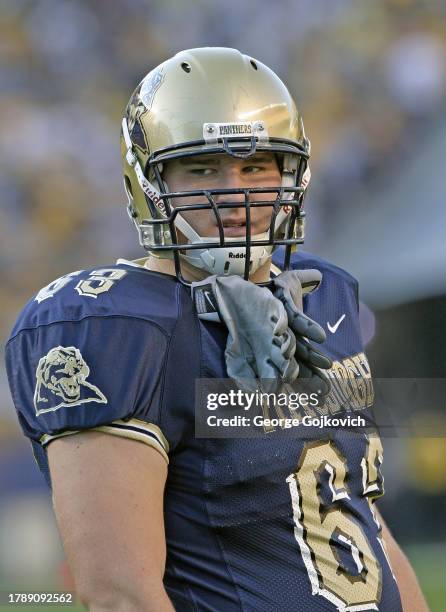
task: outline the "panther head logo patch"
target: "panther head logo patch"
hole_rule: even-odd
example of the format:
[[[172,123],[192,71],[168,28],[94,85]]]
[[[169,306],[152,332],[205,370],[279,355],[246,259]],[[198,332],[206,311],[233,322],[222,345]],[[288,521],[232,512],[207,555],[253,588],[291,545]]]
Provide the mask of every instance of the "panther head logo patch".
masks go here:
[[[83,358],[79,350],[75,347],[66,347],[58,346],[53,348],[43,357],[39,361],[36,372],[36,386],[34,396],[34,404],[37,416],[44,413],[55,411],[63,407],[68,407],[89,402],[108,403],[104,394],[95,386],[86,380],[90,373],[90,369]]]

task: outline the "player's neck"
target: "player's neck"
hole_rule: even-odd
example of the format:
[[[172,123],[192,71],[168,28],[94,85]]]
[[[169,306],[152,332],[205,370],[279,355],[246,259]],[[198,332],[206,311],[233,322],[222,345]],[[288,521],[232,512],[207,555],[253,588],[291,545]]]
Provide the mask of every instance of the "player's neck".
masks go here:
[[[162,259],[149,255],[144,265],[149,270],[173,276],[176,276],[174,261],[169,259]],[[203,280],[205,278],[211,275],[209,273],[190,265],[188,262],[182,261],[182,275],[190,282]],[[250,276],[250,281],[256,283],[269,281],[270,275],[271,261],[269,260],[258,269],[255,273]]]

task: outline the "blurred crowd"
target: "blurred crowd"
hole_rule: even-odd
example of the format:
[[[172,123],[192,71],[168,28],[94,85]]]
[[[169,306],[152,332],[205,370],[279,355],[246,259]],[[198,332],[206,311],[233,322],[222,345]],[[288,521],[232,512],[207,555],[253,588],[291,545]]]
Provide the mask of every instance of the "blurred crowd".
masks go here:
[[[1,0],[0,13],[0,294],[2,313],[0,332],[5,339],[21,306],[38,289],[60,275],[78,269],[109,263],[121,256],[132,258],[140,256],[137,238],[126,218],[119,155],[119,128],[121,115],[133,88],[150,69],[182,48],[213,45],[236,47],[271,66],[284,79],[300,105],[312,145],[313,181],[307,204],[312,230],[311,244],[315,251],[328,232],[336,231],[336,209],[354,207],[359,191],[372,188],[396,170],[395,160],[411,154],[423,137],[425,125],[434,126],[442,114],[446,99],[446,2],[439,0],[283,0],[274,3],[269,0],[188,0]],[[0,461],[5,458],[9,441],[20,436],[12,412],[3,369],[0,374]]]

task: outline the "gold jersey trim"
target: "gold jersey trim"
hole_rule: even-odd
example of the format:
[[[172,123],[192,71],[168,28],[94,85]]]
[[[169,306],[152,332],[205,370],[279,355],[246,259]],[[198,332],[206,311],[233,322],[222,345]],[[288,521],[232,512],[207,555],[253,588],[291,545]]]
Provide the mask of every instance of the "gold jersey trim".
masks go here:
[[[135,418],[128,421],[121,420],[117,420],[105,425],[90,428],[83,430],[74,430],[66,431],[53,435],[43,434],[39,440],[42,446],[45,446],[55,439],[70,435],[73,435],[82,431],[99,431],[113,435],[133,439],[144,443],[150,446],[159,452],[169,464],[169,459],[168,455],[169,449],[169,445],[167,440],[159,427],[153,424]]]

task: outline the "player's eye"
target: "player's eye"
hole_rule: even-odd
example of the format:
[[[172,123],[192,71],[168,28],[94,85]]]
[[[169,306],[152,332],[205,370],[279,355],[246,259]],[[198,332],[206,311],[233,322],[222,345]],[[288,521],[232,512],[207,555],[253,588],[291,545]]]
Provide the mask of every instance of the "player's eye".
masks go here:
[[[261,172],[265,170],[265,168],[261,166],[255,166],[251,165],[253,166],[246,166],[243,168],[243,172],[247,174],[253,174]]]
[[[213,174],[217,171],[213,168],[207,167],[203,167],[201,168],[194,168],[190,169],[190,171],[193,175],[198,176],[209,176]]]

